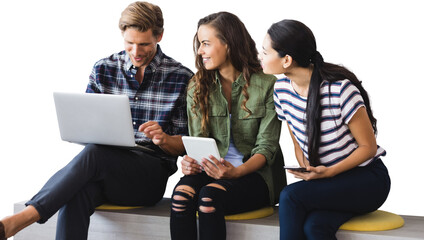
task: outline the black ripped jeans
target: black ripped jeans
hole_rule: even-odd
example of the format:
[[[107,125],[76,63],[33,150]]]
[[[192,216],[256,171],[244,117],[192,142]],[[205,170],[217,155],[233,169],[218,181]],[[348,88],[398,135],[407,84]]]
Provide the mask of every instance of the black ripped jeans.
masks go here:
[[[257,173],[252,173],[237,179],[226,179],[216,180],[210,177],[204,172],[200,174],[183,176],[176,186],[172,197],[170,226],[171,232],[171,238],[174,240],[196,240],[198,236],[197,232],[196,217],[196,213],[198,210],[199,218],[199,236],[201,240],[217,240],[226,239],[225,215],[235,214],[258,209],[270,205],[269,194],[268,188],[262,177]],[[192,188],[194,192],[183,190],[177,190],[178,187],[186,185]],[[217,184],[225,188],[225,191],[216,187],[206,186],[211,183]]]

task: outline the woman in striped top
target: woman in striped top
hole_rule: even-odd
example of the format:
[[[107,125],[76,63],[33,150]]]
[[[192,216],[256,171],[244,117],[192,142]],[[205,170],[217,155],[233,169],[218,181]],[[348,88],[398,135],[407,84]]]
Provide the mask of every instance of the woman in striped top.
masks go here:
[[[263,43],[263,50],[260,57],[264,72],[270,74],[284,74],[286,77],[277,81],[274,88],[274,100],[279,120],[286,120],[295,148],[295,155],[301,167],[305,167],[306,171],[287,170],[301,180],[290,185],[281,192],[279,205],[280,225],[280,239],[336,239],[335,235],[339,227],[353,216],[374,211],[384,203],[390,190],[390,179],[386,168],[380,158],[386,154],[385,150],[376,144],[375,134],[377,133],[376,120],[373,115],[367,93],[355,75],[344,67],[325,62],[316,48],[315,38],[311,30],[301,22],[293,20],[284,20],[272,25],[268,31]]]

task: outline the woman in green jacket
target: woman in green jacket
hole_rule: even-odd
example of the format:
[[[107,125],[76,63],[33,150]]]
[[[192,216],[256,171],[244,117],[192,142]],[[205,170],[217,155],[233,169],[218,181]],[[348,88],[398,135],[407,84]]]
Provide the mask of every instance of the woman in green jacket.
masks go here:
[[[197,239],[196,210],[199,216],[199,239],[226,239],[225,215],[249,211],[274,205],[281,189],[287,184],[283,167],[283,158],[279,144],[280,130],[281,126],[274,109],[273,94],[274,76],[262,73],[255,43],[238,17],[228,12],[218,12],[199,20],[197,32],[194,38],[194,48],[196,56],[196,66],[198,71],[189,83],[187,98],[187,108],[189,123],[189,132],[191,136],[210,137],[216,140],[221,159],[210,157],[216,164],[204,160],[201,165],[189,156],[184,156],[181,165],[184,176],[176,186],[172,197],[171,216],[171,239]]]

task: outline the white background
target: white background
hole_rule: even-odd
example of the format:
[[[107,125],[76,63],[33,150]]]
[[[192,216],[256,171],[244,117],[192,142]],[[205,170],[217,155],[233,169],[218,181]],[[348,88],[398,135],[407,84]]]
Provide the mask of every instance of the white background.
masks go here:
[[[309,1],[263,0],[254,2],[221,0],[207,1],[163,1],[154,1],[162,8],[165,20],[165,33],[161,46],[164,52],[195,71],[192,41],[199,19],[211,13],[224,10],[234,13],[243,21],[260,49],[264,35],[271,24],[285,18],[297,19],[309,26],[316,36],[318,48],[326,61],[344,65],[355,73],[369,92],[379,129],[378,144],[387,150],[388,154],[384,159],[392,177],[392,188],[388,199],[381,209],[399,214],[424,216],[424,195],[422,191],[424,160],[422,152],[424,129],[421,119],[422,103],[424,45],[422,2],[409,0],[397,1]],[[38,0],[9,1],[0,2],[0,152],[0,219],[13,212],[13,203],[26,200],[36,193],[53,173],[60,169],[80,151],[82,147],[60,140],[52,95],[52,91],[84,92],[92,66],[98,60],[123,49],[123,43],[118,24],[121,11],[132,1],[92,0],[88,1]],[[284,126],[280,143],[286,158],[286,164],[295,164],[292,143]],[[179,172],[170,178],[166,196],[170,196],[171,190],[181,176]]]

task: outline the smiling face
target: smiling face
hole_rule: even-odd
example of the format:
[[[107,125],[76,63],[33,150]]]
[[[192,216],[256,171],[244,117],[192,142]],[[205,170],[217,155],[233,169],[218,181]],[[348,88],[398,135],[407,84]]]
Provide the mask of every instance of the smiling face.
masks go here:
[[[262,47],[262,51],[259,57],[263,70],[264,73],[269,74],[280,74],[285,72],[285,68],[283,67],[284,59],[285,58],[281,58],[276,50],[272,48],[272,42],[270,36],[267,34],[264,39]]]
[[[222,42],[217,36],[217,33],[215,29],[209,25],[201,25],[198,29],[197,33],[197,37],[200,44],[198,49],[197,54],[202,57],[204,67],[208,70],[221,69],[226,66],[231,64],[227,56],[227,45]]]
[[[151,29],[145,32],[141,32],[133,28],[128,28],[122,33],[124,40],[124,44],[125,50],[130,57],[131,61],[135,67],[144,67],[148,65],[155,55],[157,48],[157,43],[161,41],[162,35],[158,36],[159,37],[154,36]]]

